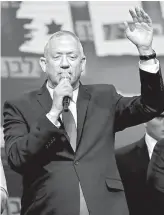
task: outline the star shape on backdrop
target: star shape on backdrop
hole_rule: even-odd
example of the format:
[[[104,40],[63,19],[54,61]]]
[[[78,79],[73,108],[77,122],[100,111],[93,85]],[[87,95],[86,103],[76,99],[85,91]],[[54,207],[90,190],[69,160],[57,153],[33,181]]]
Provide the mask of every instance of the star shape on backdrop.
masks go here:
[[[48,34],[53,34],[53,33],[61,30],[61,26],[63,25],[57,24],[55,23],[53,19],[51,22],[51,23],[46,25],[48,29]]]

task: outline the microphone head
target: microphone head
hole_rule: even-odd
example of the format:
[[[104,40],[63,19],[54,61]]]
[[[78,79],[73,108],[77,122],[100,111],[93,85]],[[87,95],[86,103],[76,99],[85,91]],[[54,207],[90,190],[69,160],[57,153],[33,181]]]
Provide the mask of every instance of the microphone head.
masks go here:
[[[66,113],[68,111],[69,103],[70,105],[70,100],[69,96],[65,96],[63,99],[63,109]]]
[[[68,110],[68,109],[70,102],[70,97],[69,96],[65,96],[63,99],[63,109],[66,113]],[[69,81],[70,84],[71,78],[70,80],[70,75],[67,73],[63,73],[62,75],[62,79],[66,79],[65,80]]]

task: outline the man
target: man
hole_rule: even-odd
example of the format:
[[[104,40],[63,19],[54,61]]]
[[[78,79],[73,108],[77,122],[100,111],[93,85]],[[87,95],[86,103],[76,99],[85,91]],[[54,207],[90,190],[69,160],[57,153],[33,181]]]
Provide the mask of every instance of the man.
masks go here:
[[[1,178],[0,183],[0,187],[1,195],[0,193],[1,199],[1,214],[2,214],[5,208],[7,203],[8,195],[6,183],[5,173],[4,172],[3,165],[1,159],[0,160],[0,172]]]
[[[73,33],[66,31],[56,32],[50,39],[45,47],[44,56],[39,60],[43,71],[47,73],[47,80],[40,90],[27,94],[15,101],[6,102],[4,106],[4,129],[6,150],[10,166],[17,172],[23,175],[23,190],[21,214],[32,215],[49,215],[86,215],[90,214],[95,215],[128,215],[128,210],[121,180],[117,169],[114,152],[114,138],[115,132],[126,128],[149,120],[164,110],[164,105],[161,101],[164,95],[164,90],[162,78],[159,69],[159,64],[151,47],[153,35],[152,23],[150,18],[142,9],[136,8],[135,11],[130,10],[134,23],[134,28],[132,32],[125,21],[125,32],[130,41],[137,46],[138,50],[141,56],[140,69],[142,89],[142,97],[125,98],[118,94],[113,86],[109,85],[82,85],[80,82],[80,77],[85,68],[86,59],[80,41]],[[67,110],[66,103],[69,104],[68,111],[63,111],[63,105]]]
[[[154,214],[158,215],[162,215],[164,212],[164,139],[160,139],[162,140],[158,141],[154,148],[154,149],[151,160],[148,166],[147,177],[147,183],[151,193],[152,202],[156,205],[155,206],[152,210]],[[164,117],[163,119],[163,124],[164,122]]]
[[[152,211],[156,206],[155,205],[151,198],[150,191],[147,186],[147,171],[148,167],[154,148],[156,144],[160,139],[164,138],[164,112],[157,117],[146,123],[145,124],[145,130],[146,132],[143,138],[136,142],[129,145],[116,150],[116,159],[120,175],[122,179],[124,187],[128,205],[130,213],[130,215],[138,215],[138,214],[142,215],[149,214],[147,215],[154,214]]]

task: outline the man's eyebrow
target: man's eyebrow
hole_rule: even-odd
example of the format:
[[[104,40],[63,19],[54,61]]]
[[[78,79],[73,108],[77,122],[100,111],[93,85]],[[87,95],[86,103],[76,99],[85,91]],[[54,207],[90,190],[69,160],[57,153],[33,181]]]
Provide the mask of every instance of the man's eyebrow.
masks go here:
[[[71,52],[66,52],[66,54],[77,54],[77,52],[75,51],[69,51]],[[57,52],[59,51],[55,52],[58,54],[63,54],[63,52],[59,52],[61,51]]]
[[[67,54],[73,54],[77,55],[78,53],[74,51],[70,52],[67,52]]]

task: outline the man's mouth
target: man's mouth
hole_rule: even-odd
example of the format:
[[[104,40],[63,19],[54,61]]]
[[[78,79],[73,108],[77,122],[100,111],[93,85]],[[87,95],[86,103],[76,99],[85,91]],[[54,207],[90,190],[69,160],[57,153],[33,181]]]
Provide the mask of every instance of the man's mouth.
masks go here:
[[[70,75],[61,75],[60,80],[65,79],[66,79],[70,81],[71,79]]]

